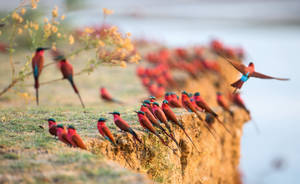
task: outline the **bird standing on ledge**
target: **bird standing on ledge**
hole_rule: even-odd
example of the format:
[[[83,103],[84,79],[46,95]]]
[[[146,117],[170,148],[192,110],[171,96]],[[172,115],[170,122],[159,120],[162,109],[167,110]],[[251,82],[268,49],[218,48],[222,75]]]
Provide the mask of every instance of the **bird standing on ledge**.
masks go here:
[[[50,118],[49,117],[48,122],[49,132],[50,134],[55,136],[56,137],[57,136],[57,132],[56,128],[57,124],[55,120],[56,119]]]
[[[81,148],[82,149],[87,150],[87,148],[80,136],[78,135],[74,126],[70,125],[68,127],[68,134],[67,139],[68,137],[69,142],[71,142],[72,146]]]

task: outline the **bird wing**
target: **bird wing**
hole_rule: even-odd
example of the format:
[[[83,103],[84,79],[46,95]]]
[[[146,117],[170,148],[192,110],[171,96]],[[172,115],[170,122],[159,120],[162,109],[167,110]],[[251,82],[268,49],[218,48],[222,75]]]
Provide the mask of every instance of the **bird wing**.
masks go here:
[[[63,133],[61,136],[61,141],[67,144],[68,145],[72,145],[72,143],[68,140],[67,135],[67,133]]]
[[[154,128],[148,119],[141,119],[141,123],[143,124],[144,128],[145,128],[150,131],[154,133],[155,133],[155,129]]]
[[[118,127],[122,130],[125,131],[129,131],[130,127],[127,123],[128,122],[126,122],[122,119],[117,119],[115,122]]]
[[[106,136],[110,139],[111,143],[112,141],[115,145],[115,141],[113,136],[111,132],[108,127],[104,126],[106,127],[103,127],[102,131],[104,132],[105,136]]]
[[[78,134],[76,134],[72,136],[72,140],[76,145],[82,149],[85,149],[86,151],[87,147],[86,146]]]
[[[270,76],[257,72],[253,72],[251,75],[251,77],[254,77],[264,79],[269,79],[284,80],[289,80],[289,78],[279,78]]]
[[[247,73],[246,70],[247,67],[243,64],[239,62],[233,61],[227,58],[224,59],[229,63],[240,72],[245,75]]]

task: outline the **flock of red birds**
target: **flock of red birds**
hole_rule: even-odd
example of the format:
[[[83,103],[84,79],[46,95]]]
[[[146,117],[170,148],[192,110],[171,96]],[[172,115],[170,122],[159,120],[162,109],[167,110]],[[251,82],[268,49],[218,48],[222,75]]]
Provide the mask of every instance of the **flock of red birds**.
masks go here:
[[[156,97],[151,96],[141,104],[139,111],[136,111],[139,123],[144,128],[146,132],[154,134],[163,144],[173,151],[173,153],[177,155],[176,150],[169,145],[168,139],[174,142],[179,149],[180,150],[179,144],[175,137],[175,133],[169,123],[171,122],[174,126],[178,126],[184,133],[198,152],[198,149],[182,124],[178,119],[172,109],[175,108],[184,108],[186,111],[195,113],[200,120],[205,120],[206,124],[205,125],[213,137],[216,138],[217,131],[212,127],[215,119],[224,127],[227,132],[231,134],[231,132],[227,126],[220,120],[218,114],[214,112],[204,99],[201,97],[199,92],[197,92],[193,95],[183,91],[180,98],[173,92],[169,92],[165,94],[164,99],[161,105],[156,101]],[[57,125],[56,121],[52,118],[48,119],[49,131],[51,135],[57,136],[60,141],[72,147],[78,147],[83,149],[87,149],[84,143],[76,131],[75,126],[69,126],[67,132],[65,127],[61,124]],[[132,135],[135,143],[137,145],[136,141],[143,145],[143,142],[133,128],[122,118],[120,113],[115,111],[108,113],[113,115],[113,119],[115,124],[119,129]],[[109,141],[116,147],[117,143],[113,135],[110,130],[106,125],[106,118],[100,117],[97,123],[97,128],[99,132],[105,139]],[[221,108],[228,112],[233,116],[234,114],[229,108],[228,102],[223,97],[221,93],[217,93],[217,101]],[[249,114],[249,112],[238,93],[233,95],[233,103],[245,109]],[[105,88],[101,88],[100,92],[104,92],[106,94],[101,94],[102,98],[107,101],[118,103],[118,101],[114,100]],[[205,117],[203,118],[201,113],[205,112]]]
[[[205,47],[196,47],[192,50],[188,50],[183,48],[170,49],[164,48],[156,52],[151,52],[146,55],[146,59],[151,65],[151,67],[144,67],[142,66],[138,67],[136,72],[146,90],[148,91],[150,95],[157,97],[162,97],[168,89],[172,89],[177,87],[178,85],[171,72],[176,70],[187,73],[190,77],[195,78],[200,74],[206,71],[211,71],[219,73],[221,69],[217,60],[207,59],[204,55]],[[223,55],[229,58],[238,59],[242,59],[244,56],[243,50],[239,48],[237,49],[233,49],[229,47],[226,47],[217,40],[212,40],[210,48],[215,52]]]
[[[177,155],[176,150],[169,145],[169,140],[175,143],[179,150],[181,149],[170,124],[170,121],[174,126],[178,126],[184,133],[197,151],[198,149],[182,124],[175,115],[173,108],[183,108],[189,112],[195,113],[200,120],[205,120],[205,126],[216,140],[217,131],[212,127],[215,120],[224,127],[229,134],[232,134],[229,125],[220,120],[218,115],[198,92],[193,94],[183,91],[180,98],[175,92],[165,92],[169,89],[174,89],[178,85],[171,73],[171,70],[178,70],[183,71],[194,78],[198,78],[198,73],[206,71],[220,72],[220,67],[217,61],[210,60],[206,60],[203,54],[204,47],[196,47],[191,54],[185,49],[175,49],[173,50],[163,49],[156,53],[149,53],[146,57],[148,61],[154,66],[150,68],[140,67],[137,68],[137,74],[145,88],[148,90],[151,96],[141,104],[139,111],[136,111],[139,123],[144,128],[146,132],[154,134],[160,141]],[[252,77],[270,79],[287,80],[280,78],[276,78],[255,72],[253,63],[247,67],[242,64],[231,59],[243,58],[244,54],[242,49],[233,49],[225,47],[218,41],[214,40],[211,43],[211,49],[216,53],[222,56],[234,67],[243,74],[240,80],[231,85],[237,89],[240,89],[242,84]],[[68,132],[62,124],[57,125],[54,119],[50,118],[48,121],[50,134],[58,137],[60,141],[73,147],[78,147],[83,149],[87,149],[84,143],[73,126],[68,126]],[[250,112],[245,105],[239,93],[235,91],[234,93],[230,94],[228,98],[218,91],[216,97],[218,105],[221,107],[224,113],[229,113],[230,117],[234,117],[234,112],[230,110],[230,105],[233,104],[244,109],[250,116]],[[113,115],[113,119],[115,124],[119,129],[132,135],[135,144],[139,143],[144,144],[136,132],[122,117],[120,113],[115,111],[108,113]],[[113,135],[105,123],[107,119],[102,117],[98,119],[97,127],[99,132],[105,139],[109,141],[115,146],[118,145]],[[60,63],[65,59],[60,56],[55,58],[60,61],[59,65],[63,74],[64,78],[68,79],[73,87],[75,92],[79,94],[77,88],[73,82],[72,73],[68,70],[68,66],[63,69],[65,63]],[[122,102],[112,97],[112,96],[105,87],[100,87],[100,96],[104,101],[122,104]],[[155,99],[165,97],[161,105]],[[240,86],[234,86],[237,82]],[[34,86],[38,89],[38,84]],[[38,75],[40,72],[37,67]],[[36,74],[34,69],[34,77]]]

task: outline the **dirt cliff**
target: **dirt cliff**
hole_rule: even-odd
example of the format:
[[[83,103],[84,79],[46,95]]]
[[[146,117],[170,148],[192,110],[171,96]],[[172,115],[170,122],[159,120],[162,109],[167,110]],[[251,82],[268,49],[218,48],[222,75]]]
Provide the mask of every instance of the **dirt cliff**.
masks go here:
[[[208,72],[203,74],[197,79],[190,79],[186,81],[184,89],[189,92],[200,91],[201,94],[219,115],[221,119],[231,131],[231,134],[226,131],[223,126],[216,121],[212,124],[210,128],[216,131],[215,136],[212,135],[205,125],[206,122],[198,119],[194,113],[189,113],[182,109],[175,110],[177,115],[199,150],[197,151],[179,127],[173,126],[176,138],[179,142],[180,147],[177,151],[178,157],[172,151],[165,146],[153,135],[147,133],[142,130],[138,124],[134,126],[138,131],[139,136],[142,137],[146,147],[140,144],[136,147],[131,136],[125,133],[115,132],[114,135],[120,148],[116,148],[107,141],[99,141],[99,138],[90,138],[88,142],[89,149],[92,153],[99,154],[103,154],[107,159],[115,161],[125,167],[142,173],[146,173],[153,181],[163,183],[175,183],[214,184],[216,183],[229,184],[239,183],[239,174],[238,169],[240,157],[240,143],[242,132],[243,124],[250,119],[249,115],[242,109],[231,105],[231,108],[234,113],[234,117],[231,117],[229,113],[221,111],[216,102],[216,92],[221,91],[226,94],[230,94],[231,91],[229,83],[236,78],[237,74],[231,66],[220,58],[220,64],[223,69],[221,73],[217,75],[214,73]],[[172,147],[176,148],[175,143],[169,142]],[[204,112],[201,117],[205,118]]]

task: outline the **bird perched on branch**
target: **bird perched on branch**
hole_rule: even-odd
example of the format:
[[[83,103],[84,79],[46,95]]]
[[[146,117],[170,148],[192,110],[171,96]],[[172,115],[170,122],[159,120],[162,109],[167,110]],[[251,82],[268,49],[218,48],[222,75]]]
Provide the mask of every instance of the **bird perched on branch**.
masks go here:
[[[87,148],[80,136],[78,135],[74,126],[70,125],[68,127],[68,136],[67,136],[69,141],[72,145],[74,147],[78,147],[82,149],[87,150]]]
[[[58,65],[59,68],[63,76],[63,78],[68,80],[72,86],[74,90],[74,91],[78,96],[80,101],[83,108],[85,108],[85,106],[83,102],[78,89],[74,82],[74,77],[73,66],[71,64],[64,56],[61,55],[54,58],[54,59],[59,62]]]
[[[49,117],[48,122],[49,132],[50,134],[55,136],[56,137],[57,136],[57,132],[56,128],[57,124],[55,120],[56,119],[50,118]]]
[[[255,71],[254,64],[255,63],[250,62],[248,66],[246,66],[243,64],[232,60],[225,57],[224,57],[227,62],[229,63],[236,69],[241,73],[242,73],[242,77],[237,81],[231,84],[231,86],[235,88],[235,90],[234,92],[239,89],[241,89],[243,85],[250,77],[254,77],[264,79],[268,79],[285,80],[290,80],[287,78],[279,78],[266,75]]]
[[[102,87],[100,89],[100,95],[103,100],[108,102],[112,102],[122,104],[122,102],[118,100],[113,98],[111,94],[110,94],[106,88]]]
[[[36,91],[36,102],[38,106],[39,104],[39,95],[38,91],[39,87],[39,78],[41,74],[44,64],[44,51],[50,48],[44,48],[40,47],[36,49],[34,57],[32,59],[32,68],[34,79],[34,87]]]

